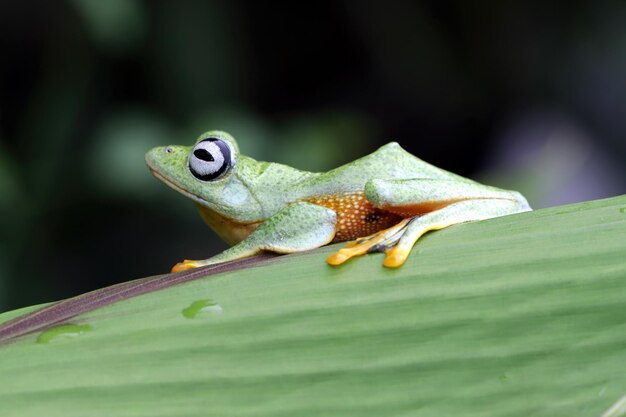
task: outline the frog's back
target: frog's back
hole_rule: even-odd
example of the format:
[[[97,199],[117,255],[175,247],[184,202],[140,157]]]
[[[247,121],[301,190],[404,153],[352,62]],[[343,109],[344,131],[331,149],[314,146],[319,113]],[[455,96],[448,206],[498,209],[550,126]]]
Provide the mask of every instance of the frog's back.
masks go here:
[[[377,150],[371,154],[362,158],[347,166],[352,170],[357,169],[362,171],[372,178],[378,178],[382,177],[398,179],[420,178],[453,179],[461,178],[459,176],[436,167],[422,160],[406,151],[396,142],[390,142]]]
[[[413,179],[418,178],[451,179],[463,181],[470,181],[464,178],[436,167],[418,158],[404,150],[398,143],[392,142],[383,146],[374,152],[350,163],[339,167],[330,171],[312,176],[298,187],[303,196],[333,195],[354,192],[362,192],[365,185],[370,179]]]

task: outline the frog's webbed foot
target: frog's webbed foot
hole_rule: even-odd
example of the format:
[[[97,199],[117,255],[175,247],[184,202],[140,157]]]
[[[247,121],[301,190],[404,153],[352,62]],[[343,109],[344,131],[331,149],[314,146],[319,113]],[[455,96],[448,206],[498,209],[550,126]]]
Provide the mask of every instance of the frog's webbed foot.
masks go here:
[[[353,257],[362,255],[367,253],[380,252],[384,252],[392,247],[397,243],[407,227],[416,217],[404,219],[395,225],[389,228],[365,237],[347,243],[345,247],[341,249],[327,258],[327,262],[331,265],[339,265]]]
[[[386,252],[386,257],[383,263],[385,267],[399,267],[406,261],[412,248],[418,239],[429,231],[442,229],[451,225],[471,221],[482,220],[516,212],[519,204],[515,201],[504,199],[492,199],[488,205],[482,204],[481,200],[467,200],[454,203],[432,212],[423,215],[406,218],[396,225],[373,235],[352,242],[328,258],[327,262],[332,265],[339,265],[352,257],[374,252]]]

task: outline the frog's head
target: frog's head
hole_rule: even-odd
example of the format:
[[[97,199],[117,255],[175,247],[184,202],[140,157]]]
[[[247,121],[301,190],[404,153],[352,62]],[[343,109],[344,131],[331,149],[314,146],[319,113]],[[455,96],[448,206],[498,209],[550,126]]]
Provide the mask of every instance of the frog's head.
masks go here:
[[[198,204],[228,218],[236,220],[245,220],[250,210],[256,205],[246,187],[236,175],[239,158],[239,150],[235,139],[226,132],[218,131],[208,131],[199,136],[194,146],[178,146],[174,145],[154,148],[147,153],[145,159],[148,166],[153,174],[172,188],[180,192],[193,200]]]

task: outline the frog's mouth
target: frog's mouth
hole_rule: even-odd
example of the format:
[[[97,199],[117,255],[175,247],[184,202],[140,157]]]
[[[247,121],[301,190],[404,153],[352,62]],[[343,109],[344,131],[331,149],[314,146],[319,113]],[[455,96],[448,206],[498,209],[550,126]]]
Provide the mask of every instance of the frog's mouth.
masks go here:
[[[169,187],[193,200],[197,205],[200,213],[205,222],[228,243],[233,244],[237,243],[242,240],[258,227],[261,221],[245,222],[238,222],[230,218],[220,214],[212,208],[207,201],[191,193],[158,172],[149,165],[148,165],[150,172]]]
[[[221,207],[215,205],[200,197],[190,192],[179,185],[175,182],[165,176],[161,174],[156,170],[151,167],[150,164],[147,164],[149,169],[153,176],[160,180],[164,183],[169,187],[189,198],[196,203],[202,206],[207,210],[215,211],[219,211]],[[222,216],[226,219],[228,217]]]
[[[161,174],[149,165],[148,166],[151,174],[171,188],[177,191],[187,197],[200,204],[204,206],[210,207],[207,201],[201,198],[196,195],[191,193],[166,177]]]

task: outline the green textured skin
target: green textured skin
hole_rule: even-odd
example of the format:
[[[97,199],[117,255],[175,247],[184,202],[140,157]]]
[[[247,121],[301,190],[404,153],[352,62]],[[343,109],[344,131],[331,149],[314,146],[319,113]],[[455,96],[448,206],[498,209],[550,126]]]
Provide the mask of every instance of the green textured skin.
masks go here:
[[[298,203],[309,198],[363,192],[368,201],[380,208],[426,203],[466,200],[462,208],[467,209],[468,215],[464,220],[453,208],[455,223],[500,216],[530,210],[527,202],[521,194],[483,185],[431,165],[405,151],[395,142],[388,143],[371,154],[325,173],[315,173],[296,169],[282,164],[259,161],[239,154],[238,146],[233,136],[221,131],[209,131],[200,135],[196,143],[209,137],[225,140],[231,145],[233,157],[232,167],[221,177],[212,181],[202,181],[192,175],[188,166],[188,157],[194,146],[171,146],[154,148],[146,154],[146,162],[152,173],[171,187],[189,197],[197,203],[226,218],[238,223],[262,222],[261,233],[254,233],[235,247],[213,259],[214,263],[250,255],[261,250],[271,250],[282,253],[310,249],[328,243],[334,235],[335,217],[327,209],[315,208],[310,204]],[[273,227],[282,236],[287,236],[280,243],[269,239]],[[492,203],[501,199],[510,200],[511,204]]]
[[[296,202],[286,207],[263,223],[247,238],[238,244],[213,257],[201,264],[204,265],[213,264],[254,255],[264,250],[279,253],[291,253],[313,249],[327,244],[333,239],[335,232],[336,215],[334,211],[314,204],[303,202]]]

